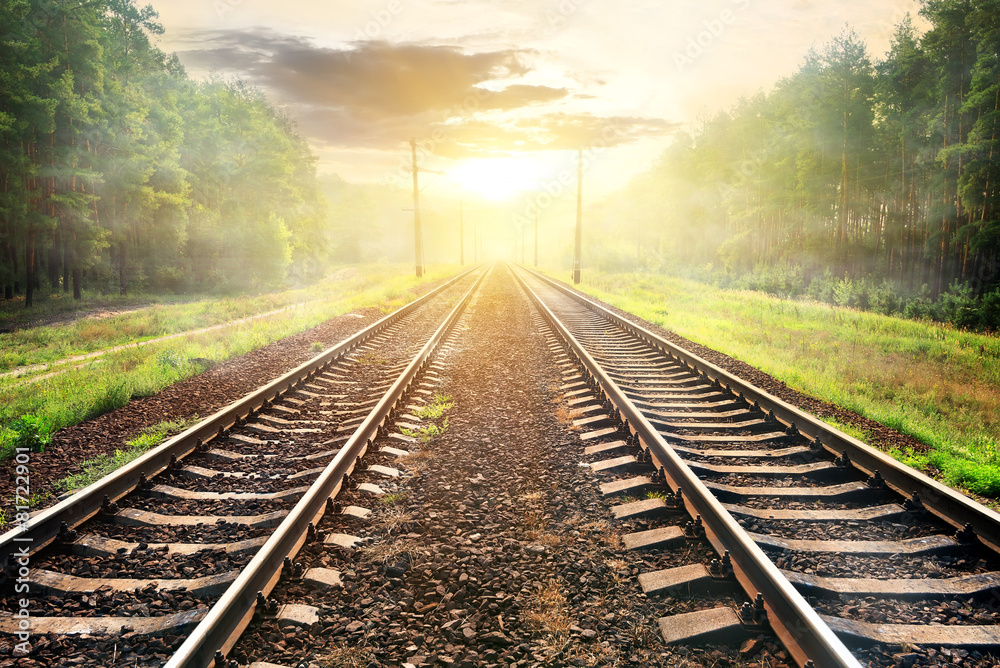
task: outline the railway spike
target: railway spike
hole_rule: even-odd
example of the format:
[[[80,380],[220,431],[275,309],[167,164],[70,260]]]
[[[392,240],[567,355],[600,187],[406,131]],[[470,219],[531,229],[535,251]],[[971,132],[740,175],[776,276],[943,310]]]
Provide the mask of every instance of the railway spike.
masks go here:
[[[916,492],[913,492],[910,498],[905,500],[904,507],[907,512],[916,513],[924,512],[926,510],[919,496]]]
[[[731,561],[730,553],[727,549],[721,559],[712,559],[708,567],[711,577],[715,579],[728,579],[733,575],[733,571]]]
[[[170,460],[167,466],[167,471],[175,471],[178,467],[178,460],[176,454],[171,454]]]
[[[786,429],[785,432],[786,435],[792,437],[799,435],[799,431],[793,421]]]
[[[974,544],[979,542],[978,536],[970,523],[966,523],[964,527],[956,532],[956,537],[962,544]]]
[[[816,452],[823,452],[824,446],[819,435],[809,444],[811,449]]]
[[[870,476],[866,482],[867,486],[873,489],[883,489],[886,485],[885,481],[881,474],[879,470],[875,470],[873,474]]]
[[[684,530],[685,536],[688,538],[701,538],[704,534],[704,528],[701,517],[700,515],[696,515],[695,519],[686,523]]]
[[[739,618],[742,623],[752,625],[753,623],[753,605],[749,602],[744,602],[738,614]]]
[[[111,502],[108,495],[104,495],[101,508],[101,512],[106,515],[112,515],[118,512],[119,509],[117,504]]]
[[[76,531],[69,528],[67,522],[63,521],[60,524],[59,532],[57,536],[57,540],[62,543],[69,543],[74,541],[77,539],[78,535]]]
[[[843,468],[847,468],[851,467],[852,463],[849,456],[847,451],[843,450],[840,457],[836,458],[835,462],[837,466]]]

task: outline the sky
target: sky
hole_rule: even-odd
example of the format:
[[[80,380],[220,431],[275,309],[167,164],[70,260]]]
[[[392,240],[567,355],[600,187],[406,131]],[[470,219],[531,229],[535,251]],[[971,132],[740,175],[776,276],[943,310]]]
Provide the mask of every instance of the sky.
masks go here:
[[[499,201],[534,191],[574,188],[578,151],[583,150],[588,193],[602,194],[623,187],[631,177],[651,167],[677,132],[694,130],[700,120],[795,73],[810,47],[820,47],[849,26],[867,42],[875,58],[887,51],[896,24],[908,12],[917,14],[917,0],[619,0],[611,3],[594,0],[284,0],[152,0],[166,31],[158,45],[177,53],[191,76],[238,76],[259,87],[294,120],[319,157],[318,171],[337,174],[350,182],[410,184],[410,138],[416,138],[422,185],[444,196],[476,196]]]

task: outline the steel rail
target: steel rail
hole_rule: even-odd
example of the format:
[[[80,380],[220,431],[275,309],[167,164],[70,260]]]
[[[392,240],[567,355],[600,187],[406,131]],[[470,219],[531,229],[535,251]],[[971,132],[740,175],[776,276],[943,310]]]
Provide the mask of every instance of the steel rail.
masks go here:
[[[0,573],[5,573],[14,555],[20,558],[36,552],[57,539],[64,522],[71,529],[99,513],[106,498],[113,503],[169,466],[172,459],[179,460],[246,419],[328,367],[337,359],[442,293],[480,267],[473,267],[338,344],[244,397],[239,399],[145,454],[0,536]]]
[[[773,411],[775,417],[787,426],[793,426],[805,436],[821,443],[825,449],[839,457],[846,453],[851,465],[870,476],[878,472],[888,486],[905,497],[917,496],[924,509],[956,529],[970,528],[977,538],[995,551],[1000,551],[1000,514],[837,429],[692,353],[621,317],[590,299],[537,272],[524,268],[533,275],[656,348],[694,369],[710,382],[719,382],[722,389],[741,395],[750,403],[756,403],[766,411]],[[972,532],[965,532],[963,540],[972,540]]]
[[[804,667],[809,661],[822,668],[860,668],[860,664],[843,643],[773,563],[739,525],[623,392],[520,275],[514,272],[522,286],[548,321],[564,340],[589,374],[592,382],[619,411],[628,428],[649,451],[656,465],[663,470],[672,486],[680,490],[687,510],[694,517],[700,516],[707,538],[720,555],[729,551],[735,577],[751,599],[761,593],[770,626],[799,665]]]
[[[342,486],[344,477],[352,472],[356,463],[365,453],[399,401],[405,396],[413,383],[430,360],[489,272],[483,272],[341,449],[232,584],[166,664],[163,668],[206,668],[225,665],[224,658],[253,617],[259,592],[266,596],[280,578],[285,557],[294,557],[307,539],[310,526],[315,527]]]

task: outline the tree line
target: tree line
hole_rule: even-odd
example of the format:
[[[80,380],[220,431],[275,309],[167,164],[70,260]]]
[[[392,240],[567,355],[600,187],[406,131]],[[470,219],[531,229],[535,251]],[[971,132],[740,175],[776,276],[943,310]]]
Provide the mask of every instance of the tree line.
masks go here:
[[[633,221],[638,254],[644,264],[681,265],[741,285],[794,294],[803,293],[851,305],[897,312],[935,304],[943,295],[966,311],[945,316],[968,326],[1000,328],[1000,26],[1000,0],[923,0],[920,14],[929,26],[921,33],[909,16],[897,25],[889,52],[880,60],[872,59],[863,41],[849,28],[823,48],[811,50],[800,69],[766,93],[759,93],[702,122],[695,131],[680,137],[667,151],[658,165],[605,205],[602,216],[611,228],[615,219]],[[630,256],[622,247],[618,262]]]
[[[175,56],[163,53],[150,40],[163,31],[155,11],[128,0],[0,0],[0,287],[4,300],[23,294],[26,306],[32,306],[36,290],[45,285],[80,297],[83,288],[104,291],[254,288],[294,275],[308,277],[322,270],[333,241],[325,224],[326,206],[316,179],[314,155],[287,118],[267,102],[261,92],[239,81],[191,81]]]

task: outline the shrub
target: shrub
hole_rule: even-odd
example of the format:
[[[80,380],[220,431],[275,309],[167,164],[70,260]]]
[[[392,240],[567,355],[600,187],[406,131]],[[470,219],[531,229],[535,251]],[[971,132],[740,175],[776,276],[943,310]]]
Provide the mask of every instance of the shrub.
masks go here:
[[[22,448],[29,448],[33,452],[43,452],[45,447],[51,442],[53,429],[52,421],[48,417],[26,414],[12,421],[8,429],[13,435],[9,447],[13,449]]]

